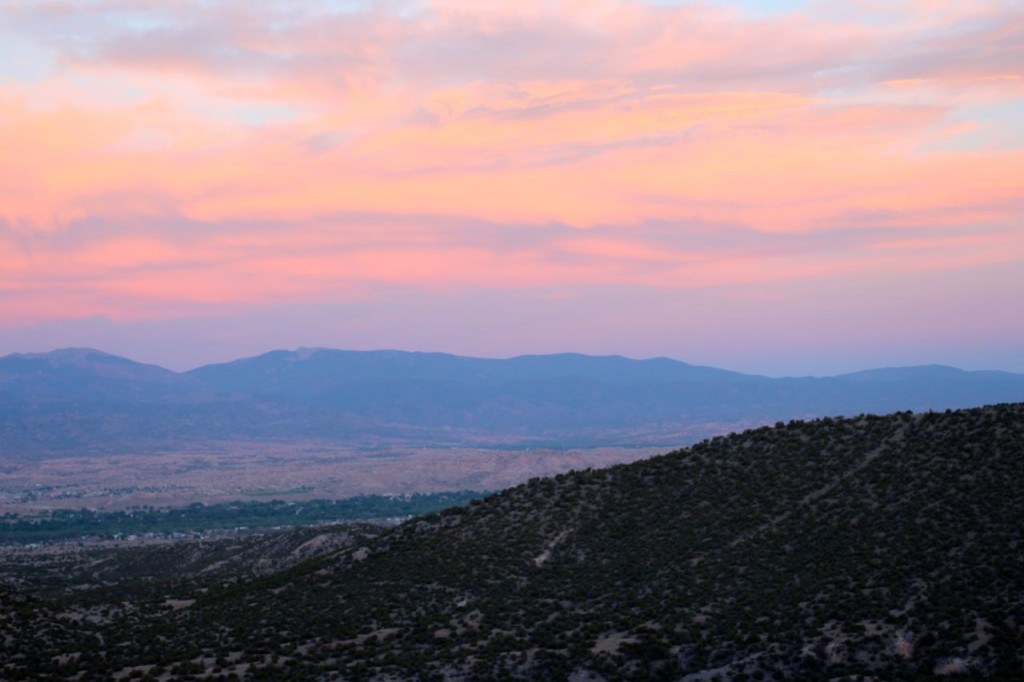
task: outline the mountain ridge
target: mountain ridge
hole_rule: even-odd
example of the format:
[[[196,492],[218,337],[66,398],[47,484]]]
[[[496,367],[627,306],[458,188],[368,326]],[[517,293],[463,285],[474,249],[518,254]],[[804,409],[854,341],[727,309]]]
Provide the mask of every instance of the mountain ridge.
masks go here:
[[[666,356],[635,358],[619,354],[596,355],[574,352],[538,353],[521,354],[502,358],[464,355],[437,351],[410,351],[392,348],[367,350],[357,350],[319,346],[309,347],[301,346],[294,349],[275,349],[258,354],[220,362],[207,363],[185,370],[172,370],[155,363],[138,361],[129,357],[86,346],[70,346],[44,351],[21,351],[0,355],[0,363],[14,359],[27,360],[44,360],[52,364],[65,360],[84,358],[91,356],[125,362],[141,367],[156,368],[172,374],[189,375],[211,368],[233,366],[275,356],[284,356],[298,360],[306,360],[321,352],[368,356],[379,355],[422,357],[430,356],[473,361],[502,363],[546,359],[575,358],[591,360],[623,361],[629,363],[670,365],[698,370],[709,370],[717,374],[770,380],[845,379],[874,374],[947,374],[1024,376],[1024,373],[993,369],[969,370],[939,363],[929,363],[917,365],[896,365],[863,369],[829,375],[796,375],[770,376],[690,363]]]
[[[67,349],[41,354],[14,354],[0,357],[0,455],[35,459],[81,454],[164,451],[214,441],[312,441],[376,446],[445,447],[479,446],[528,447],[678,446],[714,434],[780,420],[873,412],[958,408],[1024,400],[1024,376],[1005,372],[973,372],[940,366],[876,369],[832,377],[768,378],[661,358],[636,360],[618,356],[594,356],[572,353],[493,359],[438,353],[303,348],[278,351],[178,372],[89,349]]]
[[[47,398],[95,396],[97,391],[104,396],[113,396],[121,389],[133,399],[169,399],[176,390],[201,392],[206,389],[188,374],[173,371],[154,364],[140,363],[125,357],[90,348],[74,348],[60,349],[44,353],[15,353],[0,357],[0,395],[20,389],[37,398]]]

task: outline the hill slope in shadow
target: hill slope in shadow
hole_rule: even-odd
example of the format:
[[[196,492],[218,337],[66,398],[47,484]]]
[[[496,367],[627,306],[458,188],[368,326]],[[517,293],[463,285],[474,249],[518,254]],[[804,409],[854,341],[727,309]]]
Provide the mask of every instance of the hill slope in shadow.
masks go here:
[[[265,679],[715,679],[829,679],[855,674],[861,679],[919,679],[954,673],[1008,679],[1024,675],[1024,404],[1012,404],[952,412],[795,421],[715,439],[643,462],[531,481],[470,505],[410,521],[369,541],[258,580],[200,594],[165,594],[198,600],[178,612],[127,605],[105,623],[79,623],[23,608],[18,626],[3,633],[18,641],[39,628],[62,650],[96,649],[100,658],[74,660],[65,671],[130,671],[154,664],[175,673],[245,674]],[[41,664],[7,659],[8,668]]]

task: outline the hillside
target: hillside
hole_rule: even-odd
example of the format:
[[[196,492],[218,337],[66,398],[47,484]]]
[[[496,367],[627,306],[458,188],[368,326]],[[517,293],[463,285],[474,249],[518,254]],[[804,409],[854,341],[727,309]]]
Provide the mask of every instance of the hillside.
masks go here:
[[[201,592],[171,582],[133,602],[131,585],[119,586],[117,604],[97,604],[86,589],[68,592],[58,604],[10,590],[1,595],[8,648],[0,656],[2,675],[60,678],[82,672],[246,674],[256,679],[799,679],[918,679],[953,674],[1019,680],[1024,670],[1024,403],[951,412],[797,421],[715,439],[643,462],[540,479],[460,508],[411,521],[379,536],[270,576]]]
[[[315,349],[280,351],[179,373],[86,349],[71,349],[44,354],[0,357],[0,456],[24,461],[73,456],[183,451],[218,442],[289,443],[304,441],[351,447],[541,447],[677,446],[717,434],[781,420],[829,415],[958,408],[1024,400],[1024,375],[999,372],[967,372],[945,367],[894,368],[828,378],[770,379],[659,358],[644,360],[571,354],[527,356],[501,360],[428,353]]]

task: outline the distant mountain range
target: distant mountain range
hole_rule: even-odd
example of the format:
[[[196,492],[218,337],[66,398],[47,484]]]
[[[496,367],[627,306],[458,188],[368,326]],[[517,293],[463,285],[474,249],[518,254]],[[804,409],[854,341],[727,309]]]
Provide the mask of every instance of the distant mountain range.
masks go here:
[[[941,410],[1024,400],[1024,375],[993,371],[971,372],[940,366],[879,369],[825,378],[766,378],[659,358],[645,360],[565,354],[485,359],[434,353],[316,349],[278,351],[180,373],[90,349],[67,349],[38,354],[16,354],[0,357],[0,456],[23,459],[176,449],[213,441],[323,441],[355,446],[422,446],[573,447],[627,445],[679,446],[707,436],[780,420],[912,410]]]

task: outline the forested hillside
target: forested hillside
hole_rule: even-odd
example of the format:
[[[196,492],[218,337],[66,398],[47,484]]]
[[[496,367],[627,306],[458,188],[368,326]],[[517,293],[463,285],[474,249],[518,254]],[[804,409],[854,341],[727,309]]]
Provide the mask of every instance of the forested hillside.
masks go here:
[[[156,597],[100,606],[82,589],[60,602],[32,600],[20,591],[4,593],[3,677],[65,677],[81,672],[224,676],[238,673],[258,679],[636,679],[825,679],[855,674],[861,679],[916,679],[953,674],[1009,679],[1024,674],[1024,404],[948,412],[797,421],[706,441],[693,447],[629,465],[537,480],[468,505],[407,522],[389,532],[270,576],[203,591],[168,583]],[[196,599],[184,608],[167,607],[171,599]]]

